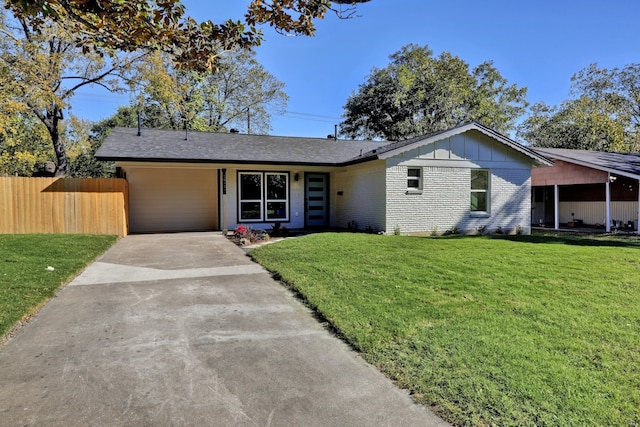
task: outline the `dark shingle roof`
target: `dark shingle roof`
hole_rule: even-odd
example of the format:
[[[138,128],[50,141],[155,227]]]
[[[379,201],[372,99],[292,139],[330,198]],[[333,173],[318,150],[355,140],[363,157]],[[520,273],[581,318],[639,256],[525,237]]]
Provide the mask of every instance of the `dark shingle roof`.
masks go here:
[[[336,165],[344,163],[362,154],[383,146],[386,142],[374,141],[357,141],[314,138],[285,137],[228,133],[188,132],[182,131],[150,129],[142,129],[140,137],[136,128],[115,128],[95,155],[99,160],[198,162],[299,164]]]
[[[142,129],[140,137],[136,128],[116,128],[112,131],[96,154],[98,160],[121,161],[223,163],[232,163],[304,164],[330,166],[345,165],[392,157],[402,152],[468,131],[480,132],[529,157],[539,164],[547,165],[551,164],[546,158],[530,149],[477,123],[469,123],[448,130],[397,142],[344,140],[256,135],[228,133],[189,132],[172,130]]]
[[[550,148],[534,148],[534,151],[548,158],[560,160],[601,170],[636,179],[640,179],[640,154],[634,153],[628,153],[628,154],[581,150]]]

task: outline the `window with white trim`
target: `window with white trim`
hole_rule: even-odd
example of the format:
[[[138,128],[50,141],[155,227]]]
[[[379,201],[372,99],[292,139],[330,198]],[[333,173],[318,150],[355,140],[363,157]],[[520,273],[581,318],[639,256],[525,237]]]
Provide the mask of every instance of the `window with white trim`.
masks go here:
[[[410,191],[417,191],[422,190],[422,168],[418,167],[407,167],[407,189]]]
[[[240,222],[289,221],[289,174],[278,172],[238,172],[238,221]]]
[[[470,208],[471,212],[480,213],[489,213],[489,192],[490,174],[488,169],[471,169],[471,186],[470,184],[471,199]]]
[[[280,173],[265,173],[266,213],[266,217],[267,221],[284,221],[288,220],[288,174]]]

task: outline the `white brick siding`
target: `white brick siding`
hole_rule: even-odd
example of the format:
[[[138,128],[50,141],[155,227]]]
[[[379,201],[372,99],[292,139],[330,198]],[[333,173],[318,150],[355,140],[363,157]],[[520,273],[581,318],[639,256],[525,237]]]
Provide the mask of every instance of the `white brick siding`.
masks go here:
[[[400,165],[387,168],[387,189],[386,230],[391,233],[397,228],[402,233],[441,233],[456,228],[463,233],[476,233],[481,226],[485,228],[488,233],[500,228],[507,233],[514,233],[519,226],[525,234],[530,232],[531,203],[530,198],[530,168],[489,168],[491,174],[489,211],[487,215],[470,213],[470,167],[442,167],[426,166],[422,167],[423,177],[423,188],[421,193],[407,193],[407,166]]]
[[[385,192],[386,188],[385,179],[385,161],[374,161],[363,164],[351,166],[340,172],[335,174],[335,186],[332,192],[335,196],[334,210],[335,220],[331,222],[337,227],[344,228],[355,225],[356,229],[363,230],[370,229],[377,232],[385,230]],[[337,195],[339,191],[343,195]]]
[[[397,229],[404,233],[443,231],[461,221],[463,213],[468,212],[468,192],[463,190],[468,187],[469,177],[468,170],[450,168],[422,167],[422,193],[408,193],[407,188],[407,166],[392,166],[387,169],[387,231],[392,232]]]

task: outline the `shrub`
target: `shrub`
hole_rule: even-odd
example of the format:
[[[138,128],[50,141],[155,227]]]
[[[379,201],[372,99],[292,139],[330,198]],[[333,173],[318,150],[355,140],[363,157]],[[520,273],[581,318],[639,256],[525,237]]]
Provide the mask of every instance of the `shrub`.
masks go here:
[[[249,227],[243,225],[239,225],[234,232],[234,236],[239,244],[243,246],[260,241],[269,240],[269,235],[262,230],[255,230]]]

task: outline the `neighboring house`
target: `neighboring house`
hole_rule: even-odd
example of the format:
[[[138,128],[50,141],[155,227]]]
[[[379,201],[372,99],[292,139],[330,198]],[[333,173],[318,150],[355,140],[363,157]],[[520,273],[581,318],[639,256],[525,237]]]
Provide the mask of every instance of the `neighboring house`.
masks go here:
[[[458,231],[473,233],[479,230],[530,233],[531,216],[531,167],[551,165],[548,160],[529,149],[476,123],[470,123],[442,132],[401,142],[357,141],[181,131],[118,128],[113,130],[95,156],[99,159],[113,161],[129,183],[130,232],[156,232],[202,230],[233,230],[240,224],[268,230],[277,222],[290,229],[327,228],[348,228],[402,234]]]
[[[537,153],[555,161],[553,167],[537,169],[532,172],[532,202],[533,210],[532,217],[533,225],[542,225],[558,229],[564,227],[597,226],[609,232],[612,228],[632,230],[638,230],[639,207],[640,155],[580,150],[543,148],[533,148]]]

